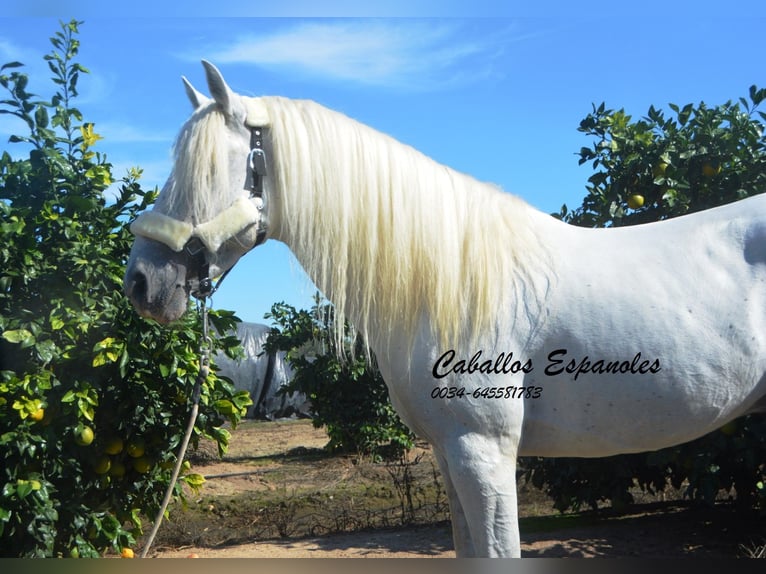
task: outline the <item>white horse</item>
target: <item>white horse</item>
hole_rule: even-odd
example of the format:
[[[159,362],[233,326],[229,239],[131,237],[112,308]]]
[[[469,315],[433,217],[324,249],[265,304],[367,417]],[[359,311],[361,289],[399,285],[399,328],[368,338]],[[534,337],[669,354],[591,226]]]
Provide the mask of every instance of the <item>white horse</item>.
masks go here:
[[[566,225],[502,191],[438,164],[406,146],[315,103],[271,97],[246,98],[231,91],[216,68],[204,61],[211,100],[184,82],[195,110],[177,138],[173,171],[152,210],[140,216],[131,226],[136,238],[126,272],[125,290],[139,312],[166,324],[185,313],[190,292],[205,290],[201,283],[224,272],[264,238],[284,241],[337,310],[340,325],[345,316],[360,330],[375,353],[395,408],[412,430],[432,443],[449,497],[457,556],[520,556],[515,474],[518,455],[595,457],[657,449],[697,438],[733,419],[766,408],[766,197],[761,196],[665,222],[619,229],[593,230]]]

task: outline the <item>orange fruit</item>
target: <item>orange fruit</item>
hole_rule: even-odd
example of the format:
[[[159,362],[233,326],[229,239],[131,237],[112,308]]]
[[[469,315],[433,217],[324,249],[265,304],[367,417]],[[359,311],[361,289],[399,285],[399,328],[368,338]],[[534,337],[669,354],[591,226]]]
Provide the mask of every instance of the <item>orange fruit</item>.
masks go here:
[[[118,437],[112,437],[107,443],[104,448],[104,452],[108,454],[113,455],[119,454],[123,450],[124,444],[122,439]]]
[[[146,457],[142,456],[133,460],[132,466],[139,474],[144,474],[150,471],[152,467],[151,461]]]
[[[127,446],[127,454],[133,458],[139,458],[143,456],[145,451],[145,444],[143,439],[138,438],[130,441]]]
[[[644,205],[644,196],[639,194],[632,194],[628,197],[628,201],[627,201],[629,208],[634,209],[632,210],[638,209]]]
[[[100,475],[108,473],[111,467],[111,459],[107,456],[103,456],[96,460],[93,468],[96,473]]]
[[[668,163],[661,161],[655,165],[652,171],[654,177],[657,178],[664,176],[667,170]]]
[[[86,446],[90,445],[93,441],[95,437],[94,431],[88,426],[83,426],[81,430],[76,434],[75,439],[76,443],[81,446]]]
[[[705,163],[702,167],[702,172],[705,177],[713,177],[721,172],[721,165],[715,166],[709,163]]]
[[[134,558],[134,553],[132,549],[128,548],[123,548],[121,552],[121,557],[124,558]]]
[[[29,415],[30,419],[36,422],[42,421],[45,415],[45,411],[43,408],[39,408],[34,412]]]

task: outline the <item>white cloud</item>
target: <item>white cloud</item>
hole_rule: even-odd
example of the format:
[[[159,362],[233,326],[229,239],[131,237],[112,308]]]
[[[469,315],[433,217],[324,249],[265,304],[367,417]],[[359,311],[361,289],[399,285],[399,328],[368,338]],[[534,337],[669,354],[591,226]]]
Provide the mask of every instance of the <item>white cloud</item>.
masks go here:
[[[495,27],[490,35],[461,34],[463,24],[457,21],[441,20],[350,20],[306,21],[262,35],[242,37],[208,55],[213,62],[253,64],[274,69],[279,68],[312,76],[376,86],[428,90],[435,89],[492,73],[492,61],[503,49],[510,39],[509,31]]]

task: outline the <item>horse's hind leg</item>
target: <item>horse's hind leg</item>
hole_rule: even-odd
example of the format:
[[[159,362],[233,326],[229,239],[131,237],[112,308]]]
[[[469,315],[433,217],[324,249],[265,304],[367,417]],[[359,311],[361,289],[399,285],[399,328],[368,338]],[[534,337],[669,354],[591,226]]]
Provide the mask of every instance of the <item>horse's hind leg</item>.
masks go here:
[[[520,549],[515,472],[516,468],[515,449],[513,453],[503,453],[495,440],[473,434],[458,437],[441,451],[445,461],[441,463],[444,474],[448,474],[445,483],[451,502],[456,551],[459,557],[470,555],[484,557],[520,557]]]

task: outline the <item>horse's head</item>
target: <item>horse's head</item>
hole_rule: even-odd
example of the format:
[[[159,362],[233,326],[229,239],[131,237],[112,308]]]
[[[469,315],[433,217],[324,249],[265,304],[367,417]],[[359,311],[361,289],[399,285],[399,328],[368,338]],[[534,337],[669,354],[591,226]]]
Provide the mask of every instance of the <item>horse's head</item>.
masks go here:
[[[231,268],[242,255],[265,240],[267,228],[265,199],[271,186],[267,173],[267,160],[270,150],[264,137],[269,124],[268,114],[258,99],[244,98],[231,91],[216,68],[207,62],[203,62],[212,99],[203,96],[184,78],[187,93],[196,111],[182,128],[175,146],[173,169],[152,210],[140,215],[130,227],[136,237],[128,263],[124,283],[126,293],[139,313],[166,324],[177,319],[186,311],[189,295],[204,296],[210,292],[210,278],[219,276]]]

